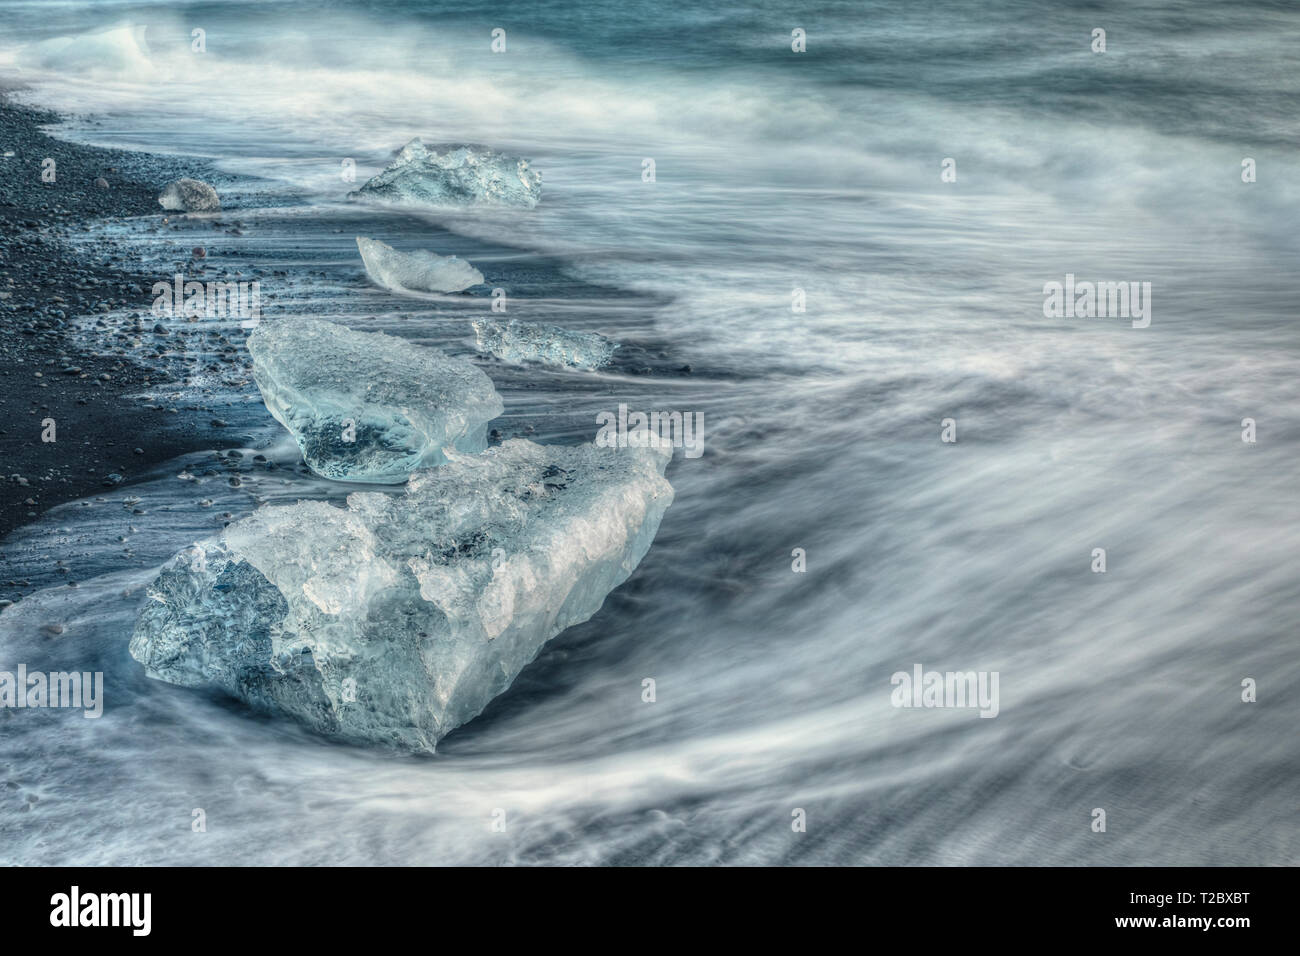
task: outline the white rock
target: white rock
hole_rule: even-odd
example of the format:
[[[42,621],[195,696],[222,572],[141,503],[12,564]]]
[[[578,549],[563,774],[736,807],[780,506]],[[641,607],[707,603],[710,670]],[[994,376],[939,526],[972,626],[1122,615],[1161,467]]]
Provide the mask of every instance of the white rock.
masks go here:
[[[499,153],[485,147],[471,146],[451,147],[441,154],[424,146],[419,138],[414,138],[402,148],[388,167],[357,190],[349,197],[415,206],[450,207],[483,204],[535,207],[541,198],[541,173],[530,168],[527,160]]]
[[[220,211],[221,207],[218,195],[212,186],[204,182],[190,178],[182,178],[167,185],[158,198],[159,204],[166,210],[193,212]]]
[[[478,351],[491,354],[504,361],[514,363],[536,362],[553,366],[593,370],[608,364],[618,345],[596,333],[568,330],[554,326],[523,323],[513,319],[504,324],[487,319],[473,321]]]

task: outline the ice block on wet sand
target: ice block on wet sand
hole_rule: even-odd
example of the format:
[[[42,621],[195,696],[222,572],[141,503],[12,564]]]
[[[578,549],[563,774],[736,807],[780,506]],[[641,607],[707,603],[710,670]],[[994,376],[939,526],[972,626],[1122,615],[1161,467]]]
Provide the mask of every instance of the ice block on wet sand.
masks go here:
[[[430,752],[443,735],[475,717],[506,688],[552,636],[595,615],[609,593],[627,579],[648,550],[674,492],[663,475],[672,448],[649,435],[645,447],[542,446],[517,438],[481,454],[454,454],[447,465],[415,474],[403,493],[356,492],[344,508],[321,502],[265,507],[177,556],[150,586],[129,649],[151,677],[182,685],[219,687],[262,710],[291,716],[322,732],[350,740]]]
[[[485,449],[488,422],[502,413],[504,404],[487,376],[468,361],[382,333],[359,332],[319,320],[291,318],[263,322],[248,339],[254,379],[271,414],[293,434],[310,469],[333,480],[388,483],[404,481],[413,470],[443,463],[445,446],[467,453]]]

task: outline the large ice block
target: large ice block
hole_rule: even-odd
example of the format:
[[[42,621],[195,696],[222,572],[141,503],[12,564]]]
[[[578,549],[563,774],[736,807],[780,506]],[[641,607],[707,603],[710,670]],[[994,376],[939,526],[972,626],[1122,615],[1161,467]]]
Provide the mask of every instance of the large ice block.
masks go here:
[[[318,501],[263,508],[177,556],[149,587],[129,648],[152,677],[187,686],[217,686],[263,710],[290,715],[324,733],[429,752],[444,734],[470,720],[507,687],[550,637],[593,616],[609,593],[629,576],[648,550],[674,492],[662,474],[672,449],[646,432],[646,447],[542,446],[517,438],[481,454],[453,456],[448,465],[415,474],[403,493],[358,492],[348,496],[346,509]]]

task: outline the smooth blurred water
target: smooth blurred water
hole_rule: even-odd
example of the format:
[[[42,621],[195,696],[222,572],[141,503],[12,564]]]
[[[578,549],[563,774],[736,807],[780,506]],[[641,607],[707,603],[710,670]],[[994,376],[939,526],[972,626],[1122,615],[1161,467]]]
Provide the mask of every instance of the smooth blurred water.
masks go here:
[[[823,4],[794,13],[784,5],[612,4],[597,10],[555,2],[517,9],[491,4],[0,4],[0,65],[33,85],[26,99],[82,115],[60,134],[96,143],[213,157],[244,235],[230,238],[199,223],[161,231],[152,220],[115,228],[144,272],[166,279],[194,243],[209,245],[209,267],[260,275],[265,317],[311,314],[475,356],[469,324],[504,287],[511,317],[599,331],[624,344],[615,366],[597,375],[482,364],[508,402],[501,431],[550,443],[592,440],[600,410],[702,411],[706,453],[669,466],[677,497],[645,562],[592,621],[556,637],[503,697],[425,760],[337,745],[224,700],[148,680],[125,650],[142,587],[171,553],[260,504],[347,493],[294,468],[297,452],[238,374],[154,397],[228,419],[249,464],[238,490],[207,454],[161,469],[155,481],[61,508],[2,543],[14,568],[51,587],[0,614],[0,666],[105,671],[106,715],[0,710],[0,857],[14,862],[1250,864],[1297,863],[1298,491],[1296,66],[1300,10],[1283,3]],[[518,151],[544,173],[542,205],[530,212],[413,215],[346,204],[341,161],[354,159],[360,184],[412,135]],[[473,294],[435,302],[396,299],[364,281],[354,235],[468,258],[489,280]],[[913,667],[1000,672],[1000,714],[893,708],[890,675]],[[1153,322],[1044,318],[1042,285],[1065,277],[1153,283]],[[1259,681],[1259,703],[1240,701],[1244,677]],[[958,443],[940,443],[942,419],[957,420]],[[1090,573],[1094,547],[1107,548],[1108,572]],[[1107,833],[1090,832],[1092,808],[1107,809]],[[792,28],[807,30],[807,53],[790,52]],[[192,808],[206,809],[208,832],[190,832]],[[1242,158],[1256,159],[1259,182],[1241,182]],[[1258,443],[1240,441],[1244,417],[1258,421]],[[507,52],[491,53],[492,28],[507,29]],[[1096,26],[1107,29],[1107,53],[1088,49]],[[807,573],[791,572],[793,548],[807,549]],[[957,182],[940,181],[943,158],[956,159]],[[641,702],[644,677],[657,680],[657,702]],[[793,809],[807,811],[808,832],[791,832]],[[190,52],[192,29],[205,29],[206,53]],[[806,290],[807,312],[792,312],[792,289]]]

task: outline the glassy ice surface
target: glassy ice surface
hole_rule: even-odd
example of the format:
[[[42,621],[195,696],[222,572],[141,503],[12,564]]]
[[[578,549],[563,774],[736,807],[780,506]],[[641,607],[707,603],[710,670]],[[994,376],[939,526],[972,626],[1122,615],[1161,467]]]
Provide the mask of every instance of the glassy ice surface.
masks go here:
[[[485,147],[473,146],[451,147],[441,154],[424,146],[418,137],[405,144],[388,167],[349,196],[412,205],[437,206],[458,206],[485,204],[535,207],[541,199],[541,173],[531,169],[527,160],[499,153]]]
[[[358,236],[356,242],[369,277],[378,284],[394,292],[448,293],[461,291],[484,282],[483,274],[468,262],[454,256],[443,257],[425,249],[408,252],[396,250],[381,241]]]
[[[270,413],[293,434],[309,467],[324,477],[339,480],[388,483],[404,481],[413,470],[443,463],[445,445],[470,453],[486,448],[486,424],[505,408],[490,379],[470,362],[381,333],[357,332],[336,324],[311,319],[287,318],[261,324],[248,339],[255,381]]]
[[[537,362],[554,366],[593,370],[608,363],[618,345],[596,333],[567,330],[553,326],[521,323],[517,320],[501,323],[491,320],[477,320],[472,323],[477,337],[476,345],[479,351],[491,354],[504,361],[514,363]]]
[[[674,493],[663,474],[672,449],[643,432],[649,447],[543,446],[517,438],[479,455],[454,455],[447,466],[415,474],[403,494],[353,492],[343,509],[321,501],[264,507],[172,559],[149,588],[129,650],[153,677],[183,686],[216,686],[262,710],[289,714],[323,733],[431,752],[440,737],[479,714],[556,633],[591,617],[645,556]]]

